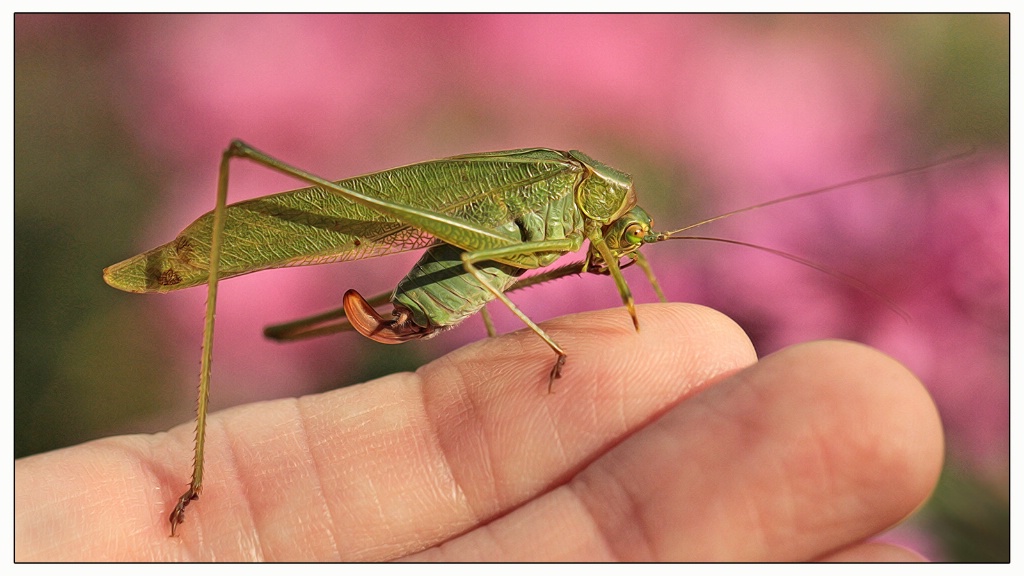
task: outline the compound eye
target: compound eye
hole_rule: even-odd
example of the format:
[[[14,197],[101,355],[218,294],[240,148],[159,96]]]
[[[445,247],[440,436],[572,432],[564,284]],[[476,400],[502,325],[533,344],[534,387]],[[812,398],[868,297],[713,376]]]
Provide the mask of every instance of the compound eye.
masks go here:
[[[632,223],[625,229],[624,238],[631,244],[637,245],[642,243],[646,232],[643,226],[638,223]]]

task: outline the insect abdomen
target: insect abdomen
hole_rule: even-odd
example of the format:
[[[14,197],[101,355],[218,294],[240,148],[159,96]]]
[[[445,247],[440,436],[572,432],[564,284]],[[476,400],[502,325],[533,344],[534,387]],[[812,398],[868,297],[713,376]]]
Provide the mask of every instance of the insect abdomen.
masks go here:
[[[440,328],[451,327],[480,310],[485,304],[495,297],[465,270],[461,256],[464,251],[447,243],[428,249],[410,272],[399,284],[392,299],[393,305],[409,310],[414,323],[420,326]],[[512,285],[526,270],[497,262],[488,262],[478,267],[491,286],[501,293]]]
[[[429,248],[410,272],[399,284],[391,301],[396,307],[407,309],[418,326],[439,328],[450,327],[478,311],[488,302],[495,298],[494,294],[483,286],[464,267],[462,256],[465,251],[452,245],[444,244]],[[582,243],[583,219],[570,194],[501,227],[498,231],[511,237],[524,244],[540,240],[576,237]],[[490,286],[499,292],[505,292],[526,270],[547,266],[563,253],[531,253],[532,261],[519,267],[490,260],[476,264]]]

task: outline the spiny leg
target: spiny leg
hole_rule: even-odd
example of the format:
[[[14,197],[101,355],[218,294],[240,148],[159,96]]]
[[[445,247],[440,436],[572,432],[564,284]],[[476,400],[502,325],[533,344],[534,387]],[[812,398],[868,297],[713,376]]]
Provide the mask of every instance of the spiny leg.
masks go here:
[[[214,324],[219,275],[219,264],[223,239],[230,159],[235,155],[232,146],[222,156],[219,171],[217,197],[212,226],[207,303],[205,317],[202,347],[200,382],[198,393],[196,431],[192,479],[187,490],[179,499],[169,516],[171,536],[175,536],[177,528],[185,519],[185,510],[191,501],[198,499],[202,491],[206,422],[212,367]]]

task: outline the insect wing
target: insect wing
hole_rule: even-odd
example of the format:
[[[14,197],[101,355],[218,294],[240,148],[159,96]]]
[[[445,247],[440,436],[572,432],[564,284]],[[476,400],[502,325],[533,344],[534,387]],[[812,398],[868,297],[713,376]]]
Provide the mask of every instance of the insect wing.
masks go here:
[[[309,187],[236,203],[227,207],[219,277],[225,278],[266,269],[365,259],[427,247],[438,243],[430,234],[321,188]],[[339,185],[381,199],[465,220],[476,225],[496,229],[571,192],[582,169],[564,153],[545,149],[518,150],[467,155],[419,163],[339,181]],[[109,285],[132,292],[163,292],[204,284],[208,278],[212,211],[193,222],[173,241],[104,270],[104,277]]]

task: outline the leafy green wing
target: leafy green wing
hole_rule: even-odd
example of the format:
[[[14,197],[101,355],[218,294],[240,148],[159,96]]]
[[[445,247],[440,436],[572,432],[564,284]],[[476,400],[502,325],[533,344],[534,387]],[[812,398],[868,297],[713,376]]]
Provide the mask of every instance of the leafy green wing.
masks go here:
[[[273,268],[307,265],[371,258],[430,246],[438,242],[431,235],[324,189],[309,187],[236,203],[227,207],[220,268],[222,278]],[[518,150],[467,155],[419,163],[339,181],[339,185],[370,196],[447,215],[493,230],[572,192],[583,168],[562,152],[544,149]],[[203,284],[208,280],[212,211],[193,222],[171,242],[107,268],[103,274],[109,285],[132,292],[164,292]]]

